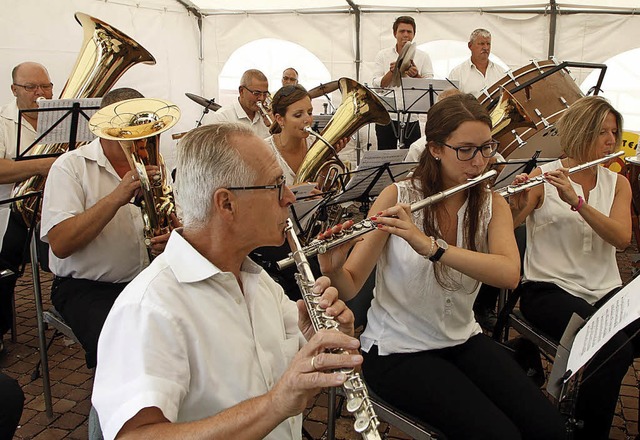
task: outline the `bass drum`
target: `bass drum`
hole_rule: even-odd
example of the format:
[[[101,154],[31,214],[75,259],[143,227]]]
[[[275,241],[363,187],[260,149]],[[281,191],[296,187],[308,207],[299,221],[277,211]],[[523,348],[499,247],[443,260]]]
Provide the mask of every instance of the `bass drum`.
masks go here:
[[[566,69],[559,70],[545,77],[540,77],[544,73],[558,66],[552,59],[539,62],[534,62],[508,74],[497,82],[487,89],[487,93],[477,97],[486,108],[493,101],[498,101],[501,96],[501,88],[508,90],[522,106],[536,127],[532,128],[518,128],[494,136],[500,143],[499,151],[505,159],[530,159],[537,151],[541,151],[540,157],[551,158],[558,158],[562,153],[555,124],[562,114],[573,103],[584,95]],[[532,84],[516,92],[512,90],[529,80],[535,80]]]

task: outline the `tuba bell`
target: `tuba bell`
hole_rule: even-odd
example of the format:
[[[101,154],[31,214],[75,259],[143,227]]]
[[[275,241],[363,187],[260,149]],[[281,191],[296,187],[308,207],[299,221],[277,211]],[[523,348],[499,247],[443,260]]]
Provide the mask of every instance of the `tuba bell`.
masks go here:
[[[374,123],[385,125],[390,122],[390,116],[377,96],[366,87],[349,78],[343,77],[338,81],[342,97],[342,103],[320,134],[319,138],[310,147],[296,175],[295,183],[312,182],[319,182],[319,189],[324,192],[335,188],[335,179],[323,177],[327,176],[333,176],[346,171],[342,162],[338,160],[334,150],[330,147],[343,138],[351,136],[361,127],[369,123]]]
[[[524,107],[506,88],[502,88],[502,90],[499,102],[491,112],[490,115],[492,122],[492,131],[491,133],[493,138],[498,138],[504,134],[513,130],[524,127],[535,128],[536,125]]]
[[[347,171],[338,156],[333,146],[339,140],[352,135],[361,127],[369,123],[375,123],[385,125],[390,122],[390,116],[377,96],[366,87],[351,79],[344,77],[337,81],[342,95],[342,102],[321,133],[317,135],[309,126],[305,130],[318,137],[308,150],[298,171],[294,183],[317,182],[318,188],[323,192],[335,190],[343,190],[337,177]],[[309,222],[306,231],[302,231],[301,239],[305,244],[313,239],[317,233],[338,222],[344,209],[339,205],[333,205],[328,207],[326,212],[317,211]]]
[[[75,18],[82,27],[84,32],[84,37],[81,49],[71,74],[60,95],[60,99],[89,98],[102,97],[130,67],[138,63],[155,64],[155,59],[144,47],[117,29],[98,19],[83,13],[76,13]],[[46,178],[39,174],[15,185],[13,192],[14,197],[38,191],[43,189]],[[54,144],[40,144],[31,149],[30,155],[60,154],[68,150],[68,143],[58,143]],[[34,211],[38,208],[31,199],[16,202],[11,208],[21,214],[26,224],[30,223]]]
[[[89,129],[99,138],[118,141],[126,156],[130,166],[138,175],[141,185],[140,205],[144,223],[144,234],[146,247],[151,246],[151,238],[167,233],[172,229],[171,218],[176,211],[172,189],[168,182],[168,177],[163,158],[159,151],[159,135],[174,126],[180,118],[180,111],[176,105],[160,99],[138,98],[118,102],[102,108],[92,116],[89,122]],[[160,171],[159,178],[149,178],[145,166],[156,165]]]

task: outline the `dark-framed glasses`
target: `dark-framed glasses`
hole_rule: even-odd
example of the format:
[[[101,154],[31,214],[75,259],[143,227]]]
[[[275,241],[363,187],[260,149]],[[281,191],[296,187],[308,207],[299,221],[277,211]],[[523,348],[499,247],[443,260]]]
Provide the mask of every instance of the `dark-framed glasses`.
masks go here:
[[[457,147],[444,143],[441,144],[452,149],[456,152],[457,159],[461,161],[467,161],[472,160],[476,156],[479,151],[484,158],[489,158],[493,157],[496,153],[499,145],[499,141],[492,139],[491,141],[479,146],[459,146]]]
[[[284,189],[286,182],[284,176],[278,177],[278,183],[271,185],[246,186],[236,187],[228,187],[225,189],[232,190],[258,190],[262,189],[265,190],[278,189],[278,201],[282,200],[284,193]]]
[[[254,97],[259,98],[264,96],[265,97],[269,95],[269,91],[266,91],[252,90],[245,86],[241,86],[245,89],[251,93]]]
[[[53,83],[43,84],[19,84],[15,83],[12,85],[24,88],[26,91],[30,92],[34,92],[38,88],[45,92],[51,91],[53,87]]]

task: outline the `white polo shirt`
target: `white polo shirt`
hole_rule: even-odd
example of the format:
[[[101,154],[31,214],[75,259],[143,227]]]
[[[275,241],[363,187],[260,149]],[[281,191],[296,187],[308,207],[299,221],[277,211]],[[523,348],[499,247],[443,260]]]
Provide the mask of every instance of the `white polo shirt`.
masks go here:
[[[17,152],[16,153],[18,123],[18,109],[16,101],[14,100],[0,108],[0,158],[9,159],[15,159]],[[21,123],[22,127],[21,130],[20,149],[21,153],[36,140],[36,131],[23,117]],[[10,211],[10,205],[0,205],[0,237],[4,238],[7,227]],[[4,200],[10,198],[14,186],[13,182],[8,184],[0,184],[0,200]],[[2,246],[2,242],[0,238],[0,250]]]
[[[288,299],[279,285],[272,280],[263,269],[247,258],[243,263],[240,274],[244,295],[233,273],[222,271],[194,249],[175,229],[163,253],[124,289],[115,302],[104,325],[98,344],[98,361],[92,398],[99,415],[105,439],[113,439],[125,423],[145,407],[158,407],[169,421],[176,423],[200,420],[218,413],[248,399],[267,393],[279,379],[305,341],[297,325],[298,313],[295,303]],[[302,419],[300,415],[285,420],[264,438],[271,440],[301,439]]]
[[[131,281],[149,262],[148,252],[144,243],[142,214],[140,208],[130,203],[120,208],[112,219],[103,229],[94,240],[65,259],[59,259],[50,250],[49,263],[52,271],[56,276],[78,278],[115,283]],[[65,153],[56,160],[50,169],[45,187],[42,213],[41,236],[44,242],[48,242],[48,232],[56,225],[67,219],[84,212],[113,191],[122,181],[104,154],[98,138],[90,143],[77,149]]]
[[[459,81],[459,89],[464,93],[471,93],[478,98],[483,90],[491,86],[501,79],[505,75],[505,71],[493,62],[489,60],[486,75],[483,75],[471,61],[470,57],[462,63],[452,69],[448,77],[449,80]]]
[[[250,126],[256,135],[262,139],[264,139],[270,136],[269,129],[264,123],[260,113],[256,112],[253,119],[249,118],[237,99],[236,99],[231,106],[226,106],[220,109],[207,119],[207,124],[212,124],[226,122],[242,123]]]

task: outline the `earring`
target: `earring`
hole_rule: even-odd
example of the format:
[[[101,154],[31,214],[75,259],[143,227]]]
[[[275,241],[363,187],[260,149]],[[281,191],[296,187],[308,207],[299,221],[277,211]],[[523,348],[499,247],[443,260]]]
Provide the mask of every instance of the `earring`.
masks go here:
[[[436,161],[440,161],[440,157],[436,157],[438,156],[434,157]]]

